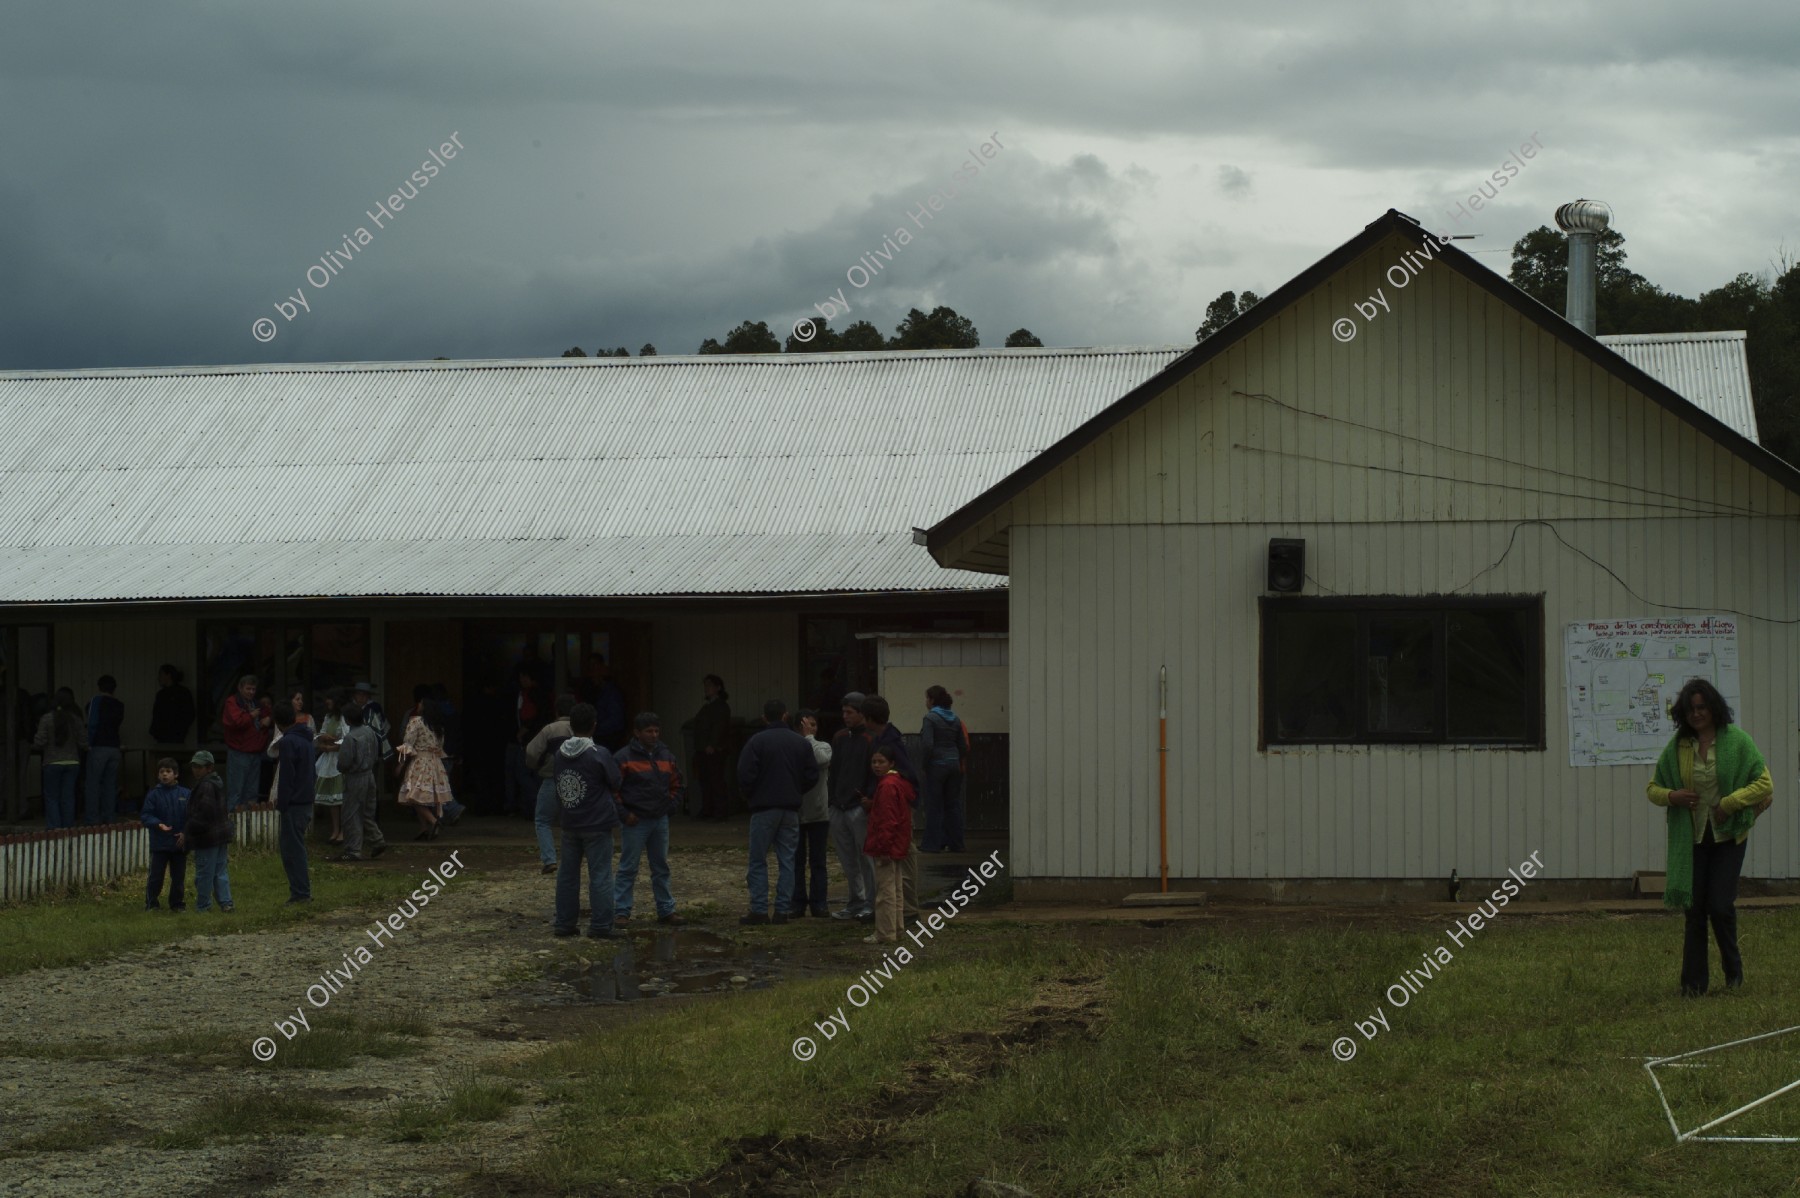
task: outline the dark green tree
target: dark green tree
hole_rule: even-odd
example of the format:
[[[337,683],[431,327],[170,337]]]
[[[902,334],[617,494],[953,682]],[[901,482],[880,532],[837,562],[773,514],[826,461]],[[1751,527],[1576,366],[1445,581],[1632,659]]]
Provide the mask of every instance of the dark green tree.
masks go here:
[[[841,349],[841,335],[831,329],[828,322],[820,319],[810,319],[814,336],[809,340],[803,340],[791,330],[785,342],[785,351],[789,353],[809,353],[832,352]]]
[[[610,356],[624,358],[631,357],[626,347],[620,346],[613,351]],[[599,356],[608,356],[603,353]]]
[[[719,352],[734,354],[778,353],[781,349],[781,342],[763,321],[751,322],[746,320],[728,333]]]
[[[1697,331],[1700,327],[1696,301],[1664,291],[1626,266],[1625,237],[1614,227],[1599,236],[1596,249],[1596,324],[1598,336],[1629,332],[1643,333]],[[1567,310],[1568,242],[1563,235],[1545,225],[1524,235],[1512,248],[1511,278],[1515,285],[1559,314]]]
[[[563,358],[584,358],[588,355],[579,347],[573,347],[561,353]]]
[[[1027,329],[1020,328],[1007,336],[1004,343],[1005,347],[1042,347],[1043,343]]]
[[[1204,341],[1261,300],[1254,292],[1246,291],[1240,296],[1231,291],[1226,291],[1208,305],[1202,325],[1196,330],[1196,341]]]
[[[722,354],[726,352],[716,339],[708,338],[701,343],[696,352],[703,355],[710,354]]]
[[[888,346],[879,329],[867,320],[859,320],[847,327],[839,338],[836,348],[845,351],[857,351],[861,352],[886,350]]]
[[[894,337],[889,340],[887,348],[896,350],[953,349],[976,348],[980,345],[978,332],[973,323],[946,306],[939,306],[928,315],[916,308],[912,309],[896,328]]]
[[[646,342],[640,349],[638,355],[640,357],[656,356],[656,350],[653,344]]]

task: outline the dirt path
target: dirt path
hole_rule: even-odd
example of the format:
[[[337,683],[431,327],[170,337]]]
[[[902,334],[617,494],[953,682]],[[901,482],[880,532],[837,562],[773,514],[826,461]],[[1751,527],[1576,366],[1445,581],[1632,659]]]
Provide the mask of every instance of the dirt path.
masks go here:
[[[534,1144],[534,1120],[545,1109],[530,1084],[519,1085],[524,1100],[497,1121],[461,1124],[453,1138],[435,1143],[390,1143],[380,1137],[408,1103],[434,1103],[473,1070],[532,1053],[543,1041],[580,1033],[599,1023],[749,985],[773,983],[803,964],[733,942],[744,900],[742,849],[695,849],[671,855],[677,900],[700,918],[674,936],[654,924],[647,871],[640,872],[631,954],[613,968],[612,947],[582,938],[553,940],[548,926],[554,879],[540,874],[529,848],[479,843],[459,851],[472,873],[455,877],[391,939],[371,948],[371,959],[317,1009],[305,992],[359,946],[372,945],[368,929],[393,909],[326,912],[302,924],[257,934],[201,935],[89,965],[34,971],[0,980],[0,1040],[20,1046],[0,1061],[0,1193],[64,1198],[111,1193],[437,1195],[464,1191],[471,1175],[512,1175]],[[380,1023],[415,1015],[432,1025],[421,1051],[381,1059],[357,1055],[336,1069],[284,1068],[251,1060],[251,1041],[268,1036],[279,1054],[301,1051],[296,1006],[318,1030],[322,1016]],[[155,1150],[148,1141],[174,1128],[213,1125],[224,1111],[265,1110],[294,1099],[314,1101],[345,1116],[342,1126],[306,1128],[314,1134]],[[423,878],[455,845],[401,845],[375,866]],[[599,1006],[578,992],[597,973],[612,979],[630,1004]],[[214,1047],[201,1061],[151,1042],[197,1032]],[[296,1023],[292,1043],[273,1026],[279,1018]],[[839,925],[841,940],[854,941],[853,925]]]

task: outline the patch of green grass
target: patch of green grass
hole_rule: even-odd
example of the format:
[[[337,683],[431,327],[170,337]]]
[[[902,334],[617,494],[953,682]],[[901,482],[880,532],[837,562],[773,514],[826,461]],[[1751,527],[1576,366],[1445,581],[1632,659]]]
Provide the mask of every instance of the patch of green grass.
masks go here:
[[[730,1144],[750,1136],[838,1138],[859,1121],[879,1115],[884,1150],[878,1159],[840,1143],[846,1163],[822,1191],[937,1197],[987,1177],[1041,1195],[1328,1195],[1334,1198],[1423,1198],[1462,1193],[1550,1196],[1792,1193],[1793,1154],[1764,1146],[1676,1145],[1641,1061],[1792,1025],[1791,996],[1800,985],[1800,910],[1740,912],[1750,986],[1694,1002],[1676,995],[1682,930],[1678,918],[1500,919],[1459,945],[1441,927],[1329,929],[1313,924],[1170,928],[1145,946],[1082,951],[1070,942],[1106,944],[1098,930],[1036,926],[1023,933],[983,923],[942,935],[862,1009],[844,1003],[845,977],[801,982],[692,1007],[561,1045],[520,1067],[546,1081],[562,1129],[533,1164],[538,1185],[556,1192],[628,1180],[640,1186],[697,1178],[725,1163]],[[931,1040],[990,1028],[1044,981],[1076,973],[1104,975],[1104,1017],[1084,1031],[1020,1042],[998,1055],[998,1069],[958,1068],[957,1049]],[[1691,1128],[1800,1075],[1800,1033],[1708,1058],[1709,1067],[1663,1077],[1682,1127]],[[1796,1133],[1796,1107],[1778,1100],[1725,1126],[1735,1135]],[[890,1090],[918,1086],[912,1064],[955,1083],[896,1114]],[[1412,992],[1398,983],[1439,945],[1452,955]],[[813,1024],[842,1004],[851,1026],[828,1042]],[[817,1058],[802,1065],[788,1051],[800,1033],[817,1040]],[[1358,1052],[1341,1063],[1331,1051],[1346,1036]]]
[[[455,1135],[460,1124],[498,1120],[523,1100],[523,1093],[511,1084],[483,1079],[471,1070],[463,1070],[445,1092],[441,1102],[435,1104],[413,1101],[397,1104],[384,1118],[384,1132],[389,1140],[399,1142],[435,1142]]]
[[[940,963],[930,944],[859,1009],[845,995],[861,969],[847,966],[842,976],[798,981],[687,1008],[557,1046],[517,1067],[524,1074],[544,1081],[561,1110],[561,1126],[533,1168],[539,1183],[551,1189],[609,1184],[617,1177],[656,1183],[696,1176],[717,1165],[727,1140],[790,1129],[812,1132],[840,1123],[848,1110],[876,1100],[885,1087],[903,1080],[907,1061],[934,1056],[933,1036],[952,1029],[991,1026],[999,1010],[1030,995],[1045,973],[1093,964],[1081,949],[1014,939],[976,948],[952,966]],[[851,1026],[828,1039],[816,1025],[841,1011]],[[796,1060],[792,1046],[800,1035],[811,1038],[817,1051],[810,1061]],[[859,967],[880,963],[871,951]]]
[[[313,902],[301,906],[286,907],[288,888],[278,855],[271,851],[232,851],[229,867],[235,910],[231,914],[193,909],[192,870],[188,877],[188,912],[144,911],[145,874],[128,875],[105,888],[90,888],[73,895],[39,899],[5,908],[0,914],[8,931],[0,944],[0,976],[102,959],[152,944],[184,940],[200,934],[214,935],[255,931],[310,918],[340,908],[391,903],[406,895],[418,882],[411,872],[382,871],[325,863],[315,857],[311,865]]]
[[[91,1152],[116,1142],[125,1134],[123,1129],[88,1115],[75,1118],[66,1118],[36,1134],[24,1137],[0,1151],[0,1159],[37,1153],[58,1152]]]
[[[312,1029],[300,1031],[291,1041],[278,1042],[277,1056],[267,1062],[256,1061],[247,1045],[238,1050],[236,1058],[262,1068],[327,1070],[349,1067],[359,1056],[386,1059],[419,1054],[426,1048],[425,1040],[433,1029],[423,1018],[410,1012],[376,1016],[323,1012],[309,1016]]]
[[[218,1101],[204,1104],[179,1126],[155,1134],[149,1141],[151,1147],[159,1149],[188,1149],[208,1146],[223,1141],[269,1134],[309,1134],[323,1127],[342,1124],[346,1116],[337,1108],[304,1094],[258,1093],[223,1095]]]
[[[114,1060],[140,1056],[177,1057],[196,1062],[215,1061],[222,1064],[233,1058],[231,1051],[222,1047],[217,1036],[211,1033],[191,1032],[132,1040],[99,1040],[95,1039],[27,1041],[14,1039],[0,1040],[0,1056],[44,1060],[77,1060],[81,1061]]]

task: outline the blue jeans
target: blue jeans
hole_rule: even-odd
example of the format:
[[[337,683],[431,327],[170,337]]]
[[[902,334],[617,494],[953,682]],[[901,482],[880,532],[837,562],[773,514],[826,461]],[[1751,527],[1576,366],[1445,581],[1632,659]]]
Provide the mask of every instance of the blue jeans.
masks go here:
[[[919,804],[924,810],[923,850],[929,852],[938,852],[947,849],[962,851],[964,847],[964,824],[963,777],[956,761],[931,763],[926,767]]]
[[[111,823],[115,821],[121,754],[119,747],[90,748],[86,768],[85,823],[90,825]]]
[[[43,787],[46,829],[70,828],[75,826],[75,797],[77,777],[80,767],[78,763],[45,765],[43,775]]]
[[[669,820],[667,816],[649,819],[640,816],[636,825],[621,829],[621,852],[615,889],[615,908],[618,916],[623,917],[631,914],[640,856],[647,848],[656,911],[659,917],[672,914],[676,906],[670,886],[670,873],[667,857],[669,842]]]
[[[290,899],[311,899],[311,894],[305,838],[313,819],[314,809],[313,804],[308,803],[289,807],[279,812],[280,824],[279,844],[281,861],[290,887]]]
[[[207,910],[215,894],[220,905],[225,908],[232,904],[228,872],[228,844],[192,850],[195,873],[196,906],[199,911]]]
[[[232,750],[228,750],[227,759],[226,796],[229,808],[234,811],[257,801],[263,755]]]
[[[579,916],[579,884],[584,860],[588,870],[588,900],[590,911],[590,930],[598,934],[610,931],[614,920],[612,831],[589,833],[573,831],[565,827],[563,831],[561,859],[557,876],[554,927],[560,930],[574,930]]]
[[[541,865],[555,865],[557,860],[552,825],[560,809],[555,790],[554,779],[542,779],[537,794],[535,812],[535,826]]]
[[[174,912],[185,909],[185,878],[187,863],[187,852],[171,850],[151,850],[149,856],[149,868],[146,886],[146,908],[153,908],[158,906],[166,869],[169,876],[169,909]]]
[[[790,908],[794,885],[793,862],[799,838],[798,811],[789,809],[770,808],[753,812],[750,822],[749,860],[746,878],[749,890],[749,906],[752,914],[768,914],[768,892],[767,855],[772,845],[776,851],[778,867],[776,911],[785,916]]]

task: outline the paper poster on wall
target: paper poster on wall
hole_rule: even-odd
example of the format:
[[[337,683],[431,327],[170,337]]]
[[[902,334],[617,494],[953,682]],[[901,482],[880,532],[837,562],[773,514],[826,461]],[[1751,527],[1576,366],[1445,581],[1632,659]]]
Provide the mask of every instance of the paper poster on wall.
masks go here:
[[[1736,621],[1722,616],[1677,616],[1636,619],[1598,619],[1569,624],[1565,632],[1565,686],[1570,726],[1570,765],[1575,766],[1618,765],[1653,765],[1674,731],[1667,711],[1681,688],[1692,677],[1711,681],[1734,711],[1738,709],[1740,688]]]

